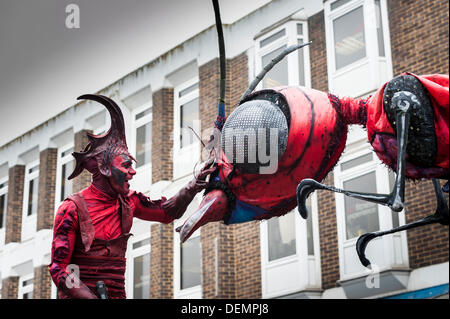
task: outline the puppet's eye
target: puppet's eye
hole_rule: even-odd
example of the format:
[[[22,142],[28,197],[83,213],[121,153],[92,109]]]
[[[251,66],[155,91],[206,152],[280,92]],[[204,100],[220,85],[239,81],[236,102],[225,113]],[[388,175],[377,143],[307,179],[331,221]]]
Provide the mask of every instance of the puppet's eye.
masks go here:
[[[235,111],[230,114],[225,123],[222,132],[221,145],[228,159],[242,172],[254,174],[260,173],[260,168],[270,165],[274,160],[278,161],[286,150],[289,130],[287,118],[278,105],[271,101],[255,99],[245,102],[238,107]]]

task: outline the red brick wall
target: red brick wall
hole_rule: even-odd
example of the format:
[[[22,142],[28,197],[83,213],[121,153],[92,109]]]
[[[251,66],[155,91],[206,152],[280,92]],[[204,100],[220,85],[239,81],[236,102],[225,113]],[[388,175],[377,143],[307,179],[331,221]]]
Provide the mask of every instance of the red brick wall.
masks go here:
[[[2,299],[18,299],[18,289],[19,277],[9,277],[2,280]]]
[[[173,132],[173,107],[174,93],[172,88],[163,88],[158,91],[153,93],[153,110],[152,133],[152,184],[162,180],[171,180],[173,175],[172,153],[173,143],[173,139],[171,135]],[[161,224],[151,226],[151,235],[150,298],[173,298],[173,236],[174,230],[173,223],[167,225]]]
[[[449,74],[449,2],[437,0],[410,1],[406,0],[388,0],[388,9],[393,70],[394,76],[406,71],[421,74],[440,73]],[[449,247],[448,227],[433,225],[407,231],[410,267],[416,268],[448,261]],[[415,221],[433,213],[436,207],[436,199],[431,181],[426,180],[416,183],[407,183],[405,194],[405,214],[407,223]]]
[[[51,279],[50,274],[46,265],[42,265],[34,268],[33,291],[33,299],[51,299]]]
[[[150,278],[150,299],[166,299],[173,298],[173,234],[174,232],[173,223],[169,224],[156,224],[151,226],[151,235]]]
[[[322,287],[324,289],[332,288],[336,286],[336,281],[340,278],[338,245],[337,226],[336,212],[335,193],[326,191],[318,191],[317,195],[318,201],[319,230],[321,261]],[[334,180],[333,173],[330,173],[323,182],[325,185],[334,185]]]
[[[309,46],[310,54],[311,84],[312,88],[323,91],[328,91],[327,59],[325,31],[324,16],[324,12],[321,11],[308,19],[309,40],[313,43]]]
[[[153,110],[152,133],[152,183],[162,180],[172,180],[173,169],[172,158],[173,139],[171,135],[173,132],[173,104],[174,94],[172,88],[163,88],[158,91],[153,93]]]
[[[262,279],[261,274],[261,261],[260,230],[260,222],[258,221],[251,222],[235,225],[235,249],[236,271],[236,298],[248,298],[253,299],[258,298],[262,298],[262,288],[261,283]]]
[[[53,225],[54,213],[56,175],[57,155],[57,148],[49,148],[40,152],[39,182],[38,187],[38,192],[37,223],[37,231],[44,229],[52,229]]]
[[[7,205],[6,226],[5,229],[5,244],[12,242],[21,242],[22,221],[22,217],[23,199],[25,166],[21,165],[17,165],[10,168],[9,171],[8,194]]]
[[[388,0],[388,9],[390,32],[392,59],[394,76],[406,71],[421,74],[440,73],[449,74],[449,4],[448,0],[423,0],[419,1],[401,0]]]

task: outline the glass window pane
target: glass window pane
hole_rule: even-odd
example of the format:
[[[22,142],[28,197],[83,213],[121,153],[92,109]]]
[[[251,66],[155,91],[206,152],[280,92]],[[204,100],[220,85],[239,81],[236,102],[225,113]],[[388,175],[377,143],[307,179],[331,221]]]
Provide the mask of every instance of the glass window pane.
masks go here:
[[[194,90],[198,89],[198,82],[194,84],[185,89],[181,90],[179,93],[179,97],[181,97],[188,94],[189,93],[193,92]]]
[[[269,261],[271,261],[288,256],[292,255],[296,253],[295,232],[295,216],[292,212],[283,216],[277,218],[273,218],[268,221],[268,239]]]
[[[333,10],[351,1],[352,0],[340,0],[333,2],[331,5],[331,10]]]
[[[61,153],[61,157],[65,157],[66,156],[71,155],[71,154],[74,150],[74,148],[71,148]]]
[[[133,249],[139,248],[146,245],[150,245],[150,238],[146,238],[146,239],[133,243],[132,248],[133,246]]]
[[[35,166],[31,168],[30,168],[28,172],[31,173],[37,171],[39,169],[39,165],[37,165]]]
[[[365,48],[364,26],[363,7],[358,7],[358,8],[338,18],[333,21],[335,51],[336,69],[338,69],[366,57]]]
[[[288,83],[288,76],[287,69],[288,71],[287,59],[285,58],[276,64],[265,76],[263,80],[263,88],[269,88],[278,86],[287,85]],[[262,67],[264,67],[271,62],[271,60],[281,53],[287,46],[283,46],[279,48],[262,57]]]
[[[286,33],[285,29],[283,29],[278,32],[261,41],[260,42],[260,46],[261,48],[267,45],[284,36]]]
[[[151,156],[152,134],[152,123],[150,122],[137,128],[136,133],[136,161],[137,159],[136,168],[140,167],[151,162]]]
[[[4,227],[5,225],[6,216],[7,198],[7,193],[0,195],[0,229]]]
[[[378,207],[377,204],[345,196],[344,201],[345,205],[346,227],[346,235],[347,239],[358,237],[364,233],[378,231],[379,227]],[[375,172],[372,172],[347,181],[343,182],[344,189],[349,190],[365,192],[376,193],[376,179]]]
[[[301,24],[297,24],[297,33],[298,35],[302,35],[303,33],[303,25]]]
[[[33,299],[33,292],[27,292],[29,293],[24,293],[23,295],[23,299]]]
[[[384,38],[383,33],[383,29],[381,13],[381,7],[380,2],[379,0],[375,0],[375,7],[377,35],[378,42],[379,56],[385,56]]]
[[[301,86],[305,86],[305,70],[304,53],[304,49],[299,49],[301,50],[297,50],[298,57],[299,75],[299,85]],[[302,44],[303,42],[303,40],[298,40],[298,44]]]
[[[61,172],[61,190],[60,201],[62,201],[72,194],[73,192],[73,180],[68,180],[67,177],[70,176],[71,172],[73,171],[74,167],[73,168],[74,161],[70,161],[65,164],[62,165]]]
[[[38,190],[38,179],[37,177],[29,181],[28,211],[27,215],[29,216],[37,213]]]
[[[150,295],[150,254],[147,254],[134,258],[134,276],[133,297],[135,299],[149,299]]]
[[[309,213],[309,215],[307,219],[307,245],[308,255],[312,256],[313,254],[314,256],[314,243],[313,234],[312,215],[311,196],[307,199],[306,203],[306,207]]]
[[[22,282],[22,287],[28,286],[33,284],[33,277],[32,279],[26,280]]]
[[[195,135],[189,127],[194,128],[194,121],[199,120],[199,111],[198,98],[195,99],[182,105],[181,104],[180,115],[181,119],[180,120],[181,127],[180,138],[180,142],[181,148],[191,144],[195,141]]]
[[[137,120],[147,115],[152,113],[152,108],[149,108],[135,115],[135,120]]]
[[[187,288],[196,286],[201,284],[201,257],[200,236],[192,238],[181,244],[180,252],[181,268],[181,282],[180,284],[182,290]]]
[[[341,165],[341,170],[344,171],[362,164],[372,161],[373,157],[372,153],[368,153],[368,154],[363,155],[354,159],[344,162]]]

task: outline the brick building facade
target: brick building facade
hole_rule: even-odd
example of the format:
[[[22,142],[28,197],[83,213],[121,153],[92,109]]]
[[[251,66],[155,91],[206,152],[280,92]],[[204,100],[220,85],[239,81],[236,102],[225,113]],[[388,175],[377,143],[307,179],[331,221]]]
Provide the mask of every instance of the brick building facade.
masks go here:
[[[408,297],[416,291],[429,290],[436,296],[448,294],[448,228],[440,225],[427,226],[378,241],[377,252],[367,250],[370,257],[380,260],[380,290],[372,290],[365,286],[367,272],[355,261],[354,240],[349,234],[350,225],[344,199],[332,192],[317,192],[311,199],[311,225],[299,218],[296,210],[288,216],[268,222],[251,222],[227,226],[222,223],[211,223],[202,228],[184,245],[180,245],[175,229],[183,220],[166,225],[135,220],[127,254],[126,290],[129,298],[355,298]],[[416,73],[448,73],[448,1],[341,0],[299,1],[284,0],[271,2],[232,24],[224,26],[227,52],[226,114],[233,112],[241,96],[272,52],[282,46],[308,40],[314,41],[302,54],[295,53],[286,59],[285,72],[281,68],[266,76],[274,81],[284,77],[289,85],[303,85],[340,95],[367,96],[392,77],[406,71]],[[7,211],[4,225],[0,232],[1,298],[55,298],[56,292],[46,267],[49,262],[54,213],[68,188],[75,193],[90,184],[90,175],[85,172],[73,180],[71,188],[63,180],[70,163],[66,149],[82,150],[87,143],[86,132],[100,133],[108,127],[107,113],[97,105],[81,102],[18,139],[0,147],[0,196],[5,181],[7,195]],[[219,64],[216,41],[215,27],[213,26],[101,91],[116,100],[124,113],[130,150],[143,158],[132,187],[154,198],[171,196],[192,177],[192,164],[199,162],[201,147],[193,142],[183,149],[178,138],[185,128],[181,119],[186,109],[191,110],[200,123],[201,137],[206,141],[215,118],[219,86]],[[364,131],[350,132],[346,150],[334,171],[329,173],[323,183],[337,187],[371,174],[376,182],[386,188],[390,178],[387,170],[374,158],[347,173],[340,165],[371,154]],[[407,182],[405,211],[396,216],[384,208],[368,207],[376,212],[379,229],[387,229],[396,223],[412,222],[434,212],[436,201],[431,181]],[[365,55],[340,68],[339,55],[356,56],[361,48],[336,47],[341,32],[349,38],[362,40],[344,20],[352,15],[353,22],[362,19],[363,32],[362,43]],[[197,196],[184,218],[195,210],[202,196]],[[275,232],[280,232],[281,243],[273,241]],[[436,279],[433,273],[444,271],[447,275]],[[369,69],[373,77],[366,76]]]

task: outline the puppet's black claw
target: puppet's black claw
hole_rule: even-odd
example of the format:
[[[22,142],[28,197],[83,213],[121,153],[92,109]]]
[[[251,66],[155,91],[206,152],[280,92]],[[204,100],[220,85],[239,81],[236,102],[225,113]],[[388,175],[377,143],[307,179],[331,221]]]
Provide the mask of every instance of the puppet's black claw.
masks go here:
[[[308,212],[306,206],[306,201],[309,195],[317,188],[317,184],[318,184],[315,180],[311,179],[303,179],[299,184],[297,188],[297,198],[298,210],[300,214],[303,219],[307,219],[308,215]]]
[[[358,238],[356,245],[356,248],[358,256],[361,262],[365,267],[370,268],[371,263],[370,262],[365,256],[365,251],[366,247],[370,240],[375,239],[373,238],[378,237],[373,233],[366,233]]]

